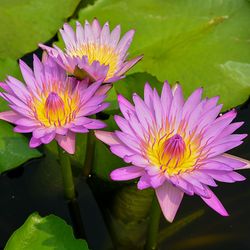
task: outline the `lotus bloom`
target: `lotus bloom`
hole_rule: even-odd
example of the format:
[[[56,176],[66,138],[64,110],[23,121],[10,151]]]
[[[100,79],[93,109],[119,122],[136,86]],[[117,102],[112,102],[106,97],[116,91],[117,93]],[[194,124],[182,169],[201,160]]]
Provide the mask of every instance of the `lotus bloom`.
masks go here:
[[[129,61],[126,61],[127,55],[127,51],[132,41],[134,34],[134,30],[129,31],[120,39],[120,25],[116,26],[112,32],[110,32],[109,24],[106,22],[102,28],[96,18],[91,25],[86,20],[84,27],[78,22],[76,22],[76,33],[69,24],[66,23],[60,31],[66,47],[64,52],[59,48],[54,45],[54,49],[44,45],[39,46],[44,49],[70,74],[82,79],[87,76],[93,81],[104,79],[106,80],[103,82],[113,82],[123,77],[123,74],[127,71],[140,60],[142,56],[137,57]]]
[[[115,115],[115,120],[121,131],[110,132],[102,131],[96,131],[96,137],[110,146],[111,152],[124,159],[128,166],[117,169],[111,172],[111,179],[116,180],[129,180],[139,177],[138,189],[144,189],[150,187],[154,188],[163,213],[168,221],[172,222],[178,209],[184,194],[191,195],[199,195],[204,202],[223,216],[228,216],[227,212],[221,203],[208,186],[217,187],[215,181],[230,182],[241,181],[245,178],[234,171],[245,167],[245,163],[222,153],[241,144],[245,134],[231,134],[241,126],[242,122],[231,123],[236,116],[236,112],[232,110],[218,117],[222,105],[217,105],[218,97],[202,99],[202,88],[197,89],[185,102],[181,87],[177,84],[172,90],[167,82],[162,89],[161,97],[156,90],[151,88],[149,84],[145,84],[144,101],[137,94],[133,95],[134,106],[122,96],[118,96],[118,101],[123,117]]]
[[[16,125],[13,131],[21,133],[28,133],[32,132],[32,137],[30,141],[30,147],[33,148],[38,146],[43,143],[46,144],[55,139],[61,147],[69,153],[73,154],[75,150],[75,133],[87,133],[89,129],[98,129],[106,126],[103,122],[93,119],[87,118],[86,116],[94,114],[106,108],[107,104],[103,102],[108,87],[104,86],[100,87],[101,82],[96,82],[89,86],[85,81],[78,81],[74,78],[68,77],[64,70],[49,58],[42,64],[38,58],[34,56],[33,66],[34,73],[24,62],[20,61],[20,68],[26,85],[11,76],[7,78],[6,83],[0,83],[5,92],[1,92],[0,96],[6,100],[12,110],[6,111],[0,113],[0,119],[10,122]]]

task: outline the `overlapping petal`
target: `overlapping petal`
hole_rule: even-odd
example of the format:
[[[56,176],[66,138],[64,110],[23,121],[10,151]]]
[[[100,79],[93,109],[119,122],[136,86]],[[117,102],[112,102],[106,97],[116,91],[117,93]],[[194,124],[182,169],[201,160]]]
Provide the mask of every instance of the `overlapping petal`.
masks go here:
[[[220,116],[222,105],[217,105],[218,97],[202,99],[202,88],[195,90],[185,102],[183,96],[181,86],[176,84],[172,89],[169,84],[165,81],[161,95],[147,83],[144,90],[144,100],[136,94],[133,95],[134,106],[122,96],[118,96],[118,101],[123,117],[115,115],[115,120],[121,131],[110,132],[102,131],[95,131],[96,136],[105,143],[109,145],[112,152],[132,166],[115,170],[111,174],[111,178],[115,180],[127,180],[139,177],[138,190],[150,187],[155,189],[161,207],[166,219],[172,222],[180,204],[184,193],[191,195],[199,195],[204,201],[208,205],[223,216],[229,215],[209,187],[217,187],[216,181],[227,182],[243,181],[245,177],[234,171],[246,167],[250,163],[224,153],[241,144],[246,136],[245,134],[232,134],[243,124],[239,122],[232,122],[236,115],[235,109]]]
[[[86,133],[91,129],[97,129],[106,127],[104,122],[86,117],[101,111],[108,105],[104,101],[109,87],[103,86],[100,88],[102,81],[95,82],[89,86],[87,80],[79,81],[74,78],[67,76],[66,72],[48,56],[43,63],[34,55],[33,67],[33,71],[22,61],[20,61],[20,68],[26,85],[12,77],[8,77],[5,83],[0,83],[5,92],[0,92],[0,96],[6,100],[12,110],[6,111],[0,113],[0,119],[10,122],[16,125],[13,131],[21,133],[32,133],[32,137],[30,141],[30,147],[36,147],[40,145],[49,143],[55,139],[61,147],[71,154],[75,153],[75,133]]]
[[[84,27],[78,22],[76,22],[76,32],[67,22],[60,31],[65,45],[65,52],[56,46],[53,48],[40,44],[40,47],[47,51],[48,54],[54,58],[56,62],[70,74],[82,79],[86,77],[89,77],[91,81],[105,80],[104,82],[109,83],[114,82],[124,77],[125,72],[135,65],[143,56],[139,56],[131,60],[127,61],[128,52],[127,51],[132,41],[134,34],[134,30],[128,31],[120,40],[120,25],[116,26],[111,32],[107,21],[102,28],[97,19],[95,19],[91,24],[86,20]]]

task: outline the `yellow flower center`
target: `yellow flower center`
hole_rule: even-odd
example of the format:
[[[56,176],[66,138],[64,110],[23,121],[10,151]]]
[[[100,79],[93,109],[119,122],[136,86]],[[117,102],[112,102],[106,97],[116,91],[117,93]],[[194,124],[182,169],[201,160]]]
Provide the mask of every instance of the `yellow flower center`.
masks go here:
[[[199,145],[198,141],[193,139],[191,143],[191,137],[185,139],[185,137],[179,134],[175,134],[171,133],[167,134],[166,133],[163,135],[152,136],[148,144],[145,154],[148,158],[151,164],[160,168],[164,172],[171,176],[178,174],[182,172],[192,171],[197,161],[199,154]]]
[[[40,99],[36,98],[33,99],[32,108],[36,118],[46,127],[52,127],[50,126],[58,127],[63,126],[68,123],[74,119],[79,109],[78,105],[79,101],[79,98],[77,94],[72,95],[72,97],[67,89],[65,92],[61,91],[57,92],[52,91],[47,93],[41,93]]]
[[[110,67],[107,74],[106,79],[113,77],[118,68],[119,56],[117,52],[116,52],[114,48],[106,45],[101,45],[93,43],[90,44],[84,44],[79,47],[70,49],[67,49],[67,53],[72,57],[78,57],[87,56],[88,58],[89,64],[91,64],[95,61],[100,61],[98,62],[102,65],[103,64]]]

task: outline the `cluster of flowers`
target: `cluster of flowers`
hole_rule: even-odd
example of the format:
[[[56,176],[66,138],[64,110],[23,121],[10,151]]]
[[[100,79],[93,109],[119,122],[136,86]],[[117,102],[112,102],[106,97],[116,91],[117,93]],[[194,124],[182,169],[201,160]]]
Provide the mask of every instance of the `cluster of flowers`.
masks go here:
[[[109,132],[97,130],[105,127],[105,122],[89,117],[103,110],[109,105],[104,102],[108,91],[112,87],[112,83],[124,77],[124,73],[139,61],[142,57],[141,55],[127,62],[127,51],[133,38],[134,31],[130,30],[120,40],[120,28],[119,24],[111,33],[107,22],[102,28],[96,19],[90,24],[86,21],[84,27],[77,22],[75,31],[67,23],[60,31],[66,47],[64,51],[57,47],[52,48],[44,45],[39,46],[45,50],[42,62],[34,55],[33,71],[21,60],[20,67],[26,85],[13,77],[9,76],[5,82],[0,84],[3,90],[0,94],[9,104],[11,110],[0,113],[0,118],[16,125],[13,131],[21,133],[32,133],[30,147],[36,147],[42,144],[46,144],[55,139],[64,150],[71,154],[75,153],[75,133],[87,133],[90,129],[94,129],[96,137],[109,145],[112,153],[124,159],[129,166],[114,170],[111,174],[112,180],[128,180],[138,178],[137,189],[154,188],[162,210],[167,220],[172,222],[183,197],[184,193],[190,195],[198,195],[211,207],[223,216],[229,215],[209,186],[216,187],[215,180],[225,182],[243,181],[244,177],[234,171],[244,168],[246,164],[240,160],[223,153],[241,144],[246,134],[231,134],[241,126],[243,122],[232,122],[237,113],[233,110],[219,116],[222,105],[217,105],[218,97],[202,99],[202,89],[196,89],[185,102],[180,85],[175,85],[172,89],[168,83],[164,83],[161,95],[148,84],[145,84],[144,99],[134,93],[133,98],[134,106],[122,96],[118,94],[118,99],[120,110],[123,116],[116,115],[114,118],[121,131]]]

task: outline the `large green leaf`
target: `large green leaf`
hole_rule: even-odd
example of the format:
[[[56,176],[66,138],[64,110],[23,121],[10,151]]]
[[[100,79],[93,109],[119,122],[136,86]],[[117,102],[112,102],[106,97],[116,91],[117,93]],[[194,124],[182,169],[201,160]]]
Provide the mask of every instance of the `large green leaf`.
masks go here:
[[[214,0],[181,0],[177,1],[173,0],[150,0],[146,1],[142,0],[129,0],[125,1],[121,0],[97,0],[94,5],[81,10],[79,14],[79,19],[82,23],[86,18],[90,20],[96,17],[103,23],[109,20],[112,27],[120,23],[124,32],[135,27],[136,31],[135,38],[130,49],[130,54],[133,56],[143,53],[144,58],[131,72],[148,72],[155,76],[161,81],[168,80],[172,83],[178,81],[183,85],[186,96],[192,92],[196,87],[204,86],[205,95],[209,96],[220,95],[225,109],[232,107],[241,103],[247,99],[250,92],[250,82],[245,80],[250,78],[250,48],[249,44],[250,30],[250,2],[245,0],[226,0],[222,1]],[[134,85],[138,83],[135,80]]]
[[[52,38],[68,17],[72,15],[80,0],[42,0],[44,1],[36,0],[1,0],[0,5],[0,28],[1,32],[0,37],[0,58],[12,58],[16,59],[22,57],[23,55],[36,49],[39,42],[44,42]]]
[[[21,79],[21,74],[16,60],[11,59],[7,58],[3,59],[0,59],[0,81],[4,81],[6,79],[7,75],[10,75],[17,78]]]
[[[40,217],[36,212],[29,217],[26,221],[11,237],[7,243],[5,250],[62,250],[87,250],[88,248],[87,243],[83,240],[75,239],[73,235],[72,228],[68,225],[61,219],[57,216],[51,215],[44,217]]]
[[[32,158],[38,157],[42,155],[41,154],[38,150],[29,148],[27,138],[22,135],[18,133],[13,132],[13,127],[7,123],[2,121],[0,121],[0,173],[11,169],[17,167],[21,164]]]

